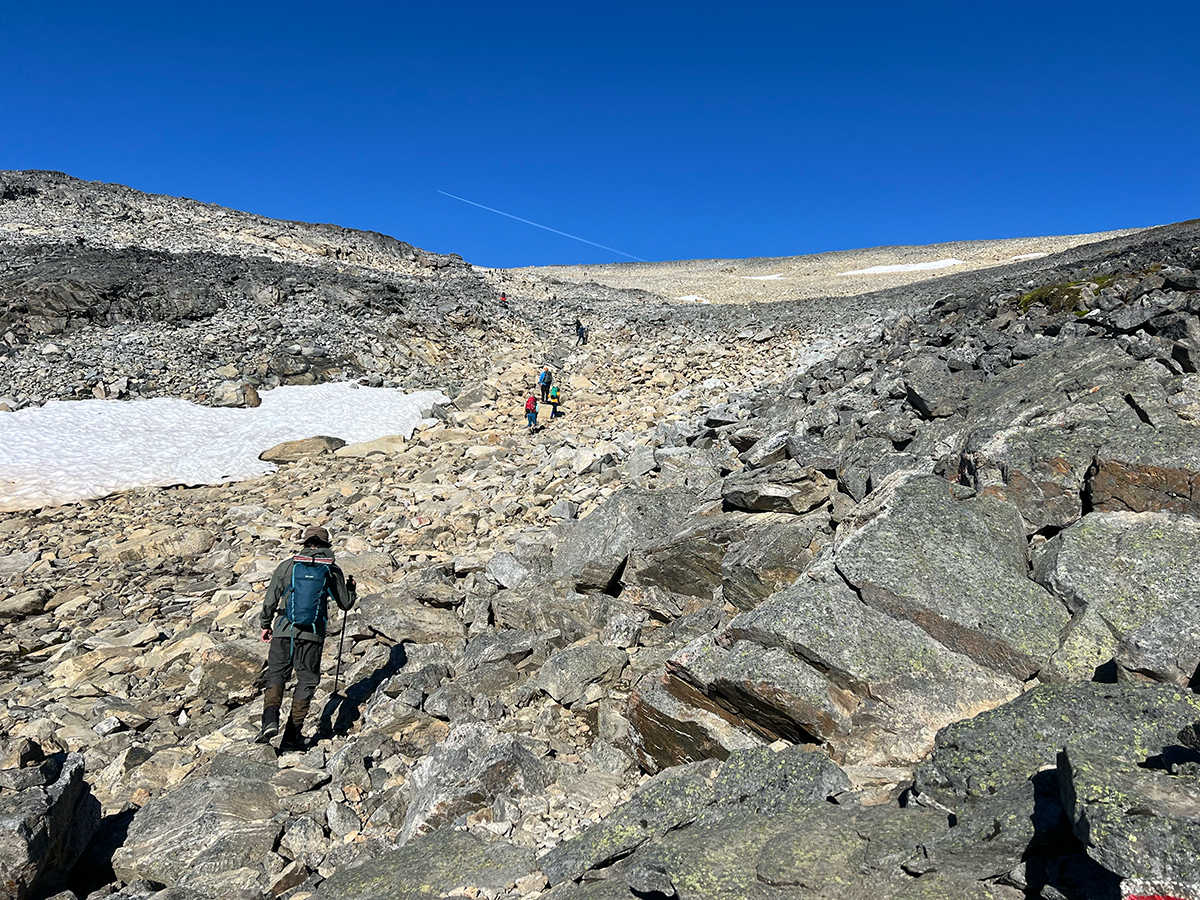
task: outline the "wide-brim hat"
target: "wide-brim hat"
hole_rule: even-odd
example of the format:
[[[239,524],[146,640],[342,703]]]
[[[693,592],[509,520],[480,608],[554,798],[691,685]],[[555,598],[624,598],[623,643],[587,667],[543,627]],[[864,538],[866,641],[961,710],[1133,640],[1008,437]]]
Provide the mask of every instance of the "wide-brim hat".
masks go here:
[[[302,536],[302,543],[306,544],[312,542],[320,543],[327,546],[331,545],[331,541],[329,532],[324,526],[312,525],[305,529]]]

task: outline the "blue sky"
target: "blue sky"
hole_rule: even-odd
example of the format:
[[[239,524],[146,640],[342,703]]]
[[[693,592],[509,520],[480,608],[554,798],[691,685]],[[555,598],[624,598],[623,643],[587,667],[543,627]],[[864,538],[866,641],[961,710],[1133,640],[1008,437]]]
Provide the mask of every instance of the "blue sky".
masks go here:
[[[292,4],[7,3],[0,19],[0,169],[44,168],[280,217],[378,230],[429,249],[496,266],[622,261],[623,257],[450,199],[439,189],[646,259],[777,256],[879,245],[1082,232],[1170,222],[1200,216],[1200,2],[747,4],[680,3]]]

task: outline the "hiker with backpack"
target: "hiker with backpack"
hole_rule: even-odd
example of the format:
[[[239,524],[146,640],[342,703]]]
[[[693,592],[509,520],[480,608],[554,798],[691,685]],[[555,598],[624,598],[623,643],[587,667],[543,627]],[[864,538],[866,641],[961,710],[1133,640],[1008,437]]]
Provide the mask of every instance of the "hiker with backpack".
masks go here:
[[[547,364],[539,375],[537,381],[541,391],[541,402],[546,403],[549,401],[548,394],[553,382],[553,376]]]
[[[297,677],[291,708],[280,746],[281,751],[304,749],[302,727],[320,679],[320,663],[327,626],[329,598],[333,599],[342,610],[348,611],[356,602],[356,584],[353,577],[347,578],[335,562],[328,530],[320,526],[310,526],[303,533],[301,551],[277,566],[270,582],[260,616],[261,640],[270,643],[261,729],[255,743],[268,743],[278,732],[285,684],[294,669]]]
[[[537,401],[535,396],[531,395],[526,399],[525,408],[527,427],[530,432],[534,431],[537,425]]]
[[[587,326],[583,325],[578,318],[575,321],[574,326],[577,336],[577,342],[576,346],[587,345],[588,330]]]
[[[550,419],[560,417],[559,407],[560,399],[560,390],[558,386],[552,386],[549,392],[549,403],[551,408]]]

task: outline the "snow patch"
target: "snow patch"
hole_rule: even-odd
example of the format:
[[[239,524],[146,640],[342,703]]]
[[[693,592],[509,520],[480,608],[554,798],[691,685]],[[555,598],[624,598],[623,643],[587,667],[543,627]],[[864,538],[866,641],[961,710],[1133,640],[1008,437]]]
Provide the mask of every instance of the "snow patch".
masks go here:
[[[746,280],[760,280],[764,281],[771,280],[780,280],[786,277],[781,272],[769,275],[761,276],[740,276]]]
[[[283,386],[261,394],[261,407],[250,409],[208,408],[177,399],[163,398],[134,401],[52,401],[43,406],[0,415],[0,512],[63,504],[139,487],[210,484],[242,480],[275,471],[275,465],[258,460],[258,454],[281,442],[321,435],[334,436],[353,444],[399,433],[409,438],[433,404],[449,401],[438,390],[404,394],[394,390],[341,383],[309,386]]]
[[[875,274],[912,271],[935,270],[965,264],[960,260],[953,258],[949,258],[931,262],[888,265],[880,265],[867,268],[839,273],[841,275],[852,275]]]
[[[1047,252],[1033,252],[1025,254],[1016,255],[1009,258],[1009,261],[1020,261],[1037,259],[1045,257],[1050,254]]]
[[[674,298],[679,301],[700,303],[703,304],[708,304],[712,302],[700,295],[690,294]]]

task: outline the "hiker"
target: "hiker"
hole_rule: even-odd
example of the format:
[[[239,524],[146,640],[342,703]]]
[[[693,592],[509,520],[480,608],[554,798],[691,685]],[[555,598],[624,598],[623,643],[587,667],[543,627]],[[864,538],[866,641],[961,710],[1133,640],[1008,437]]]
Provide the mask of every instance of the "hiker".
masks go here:
[[[549,403],[551,408],[550,419],[560,417],[559,407],[560,399],[560,390],[558,386],[552,386],[549,392]]]
[[[544,404],[548,402],[548,394],[553,382],[553,376],[547,364],[539,375],[537,381],[541,391],[541,400]]]
[[[537,401],[535,396],[531,395],[526,399],[525,407],[527,426],[531,432],[536,428],[537,422]]]
[[[356,584],[353,577],[347,578],[334,561],[329,532],[323,527],[313,525],[303,531],[301,552],[278,565],[272,576],[260,615],[261,641],[270,643],[261,729],[255,743],[268,743],[278,732],[285,684],[294,668],[297,676],[290,712],[280,747],[281,751],[305,749],[302,727],[320,678],[320,662],[327,625],[328,601],[331,596],[344,611],[352,608],[356,599]]]
[[[575,319],[575,329],[577,336],[577,342],[576,346],[587,345],[588,330],[587,327],[581,323],[579,319]]]

